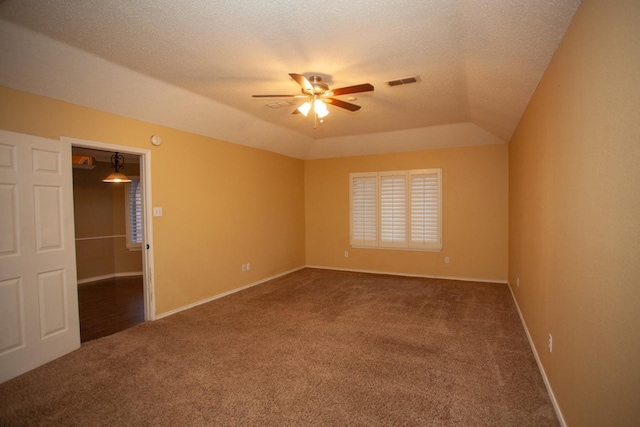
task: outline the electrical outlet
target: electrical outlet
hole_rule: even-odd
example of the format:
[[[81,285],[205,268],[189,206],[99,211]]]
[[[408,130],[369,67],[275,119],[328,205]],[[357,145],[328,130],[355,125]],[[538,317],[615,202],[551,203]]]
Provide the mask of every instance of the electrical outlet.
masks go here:
[[[445,257],[444,261],[447,265],[450,261],[450,258],[448,256],[446,257]]]
[[[247,266],[246,264],[242,264],[241,268],[242,272],[246,272],[247,270]]]
[[[349,257],[349,252],[347,251],[344,252],[344,257],[347,258]]]
[[[252,264],[248,263],[246,265],[246,270],[249,271],[251,270],[251,265]]]
[[[550,354],[552,352],[553,340],[551,333],[549,333],[548,343],[549,349]]]
[[[521,286],[520,285],[519,281],[519,277],[518,276],[516,283],[517,283],[517,287]]]

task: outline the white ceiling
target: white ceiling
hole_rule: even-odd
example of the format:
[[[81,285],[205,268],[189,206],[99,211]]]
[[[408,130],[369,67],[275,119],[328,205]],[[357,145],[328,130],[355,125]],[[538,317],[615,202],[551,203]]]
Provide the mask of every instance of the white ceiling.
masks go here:
[[[224,113],[238,118],[224,134],[211,135],[299,157],[327,157],[341,153],[331,148],[353,143],[353,150],[343,149],[343,154],[366,154],[367,148],[357,143],[384,132],[410,132],[418,140],[445,133],[456,136],[459,146],[467,137],[487,142],[508,141],[580,2],[576,0],[349,0],[326,0],[315,4],[301,1],[121,0],[5,0],[0,3],[0,19],[96,56],[106,68],[106,61],[190,92],[203,106],[198,112],[195,102],[186,102],[192,115],[213,116],[209,102],[224,106]],[[371,82],[376,91],[355,95],[362,110],[351,112],[330,106],[330,115],[314,130],[313,118],[290,114],[298,104],[275,109],[265,106],[273,100],[251,98],[252,94],[298,94],[300,89],[287,73],[320,75],[333,88]],[[265,125],[262,134],[283,132],[282,141],[297,134],[306,145],[304,151],[294,152],[286,148],[255,142],[241,128],[247,114]],[[54,97],[32,77],[15,65],[12,73],[0,73],[0,84]],[[2,55],[34,55],[29,61],[37,61],[35,44],[24,47],[26,35],[0,46]],[[114,103],[102,109],[171,126],[171,119],[149,118]],[[418,75],[418,83],[390,88],[385,81]],[[212,133],[195,125],[197,118],[191,117],[192,122],[174,126],[204,134]],[[88,91],[114,92],[106,84],[98,85],[87,82]],[[384,147],[384,138],[376,137],[376,152],[397,150]],[[69,79],[67,84],[77,86],[58,90],[77,91],[78,79]],[[54,67],[41,67],[38,72],[46,73]]]

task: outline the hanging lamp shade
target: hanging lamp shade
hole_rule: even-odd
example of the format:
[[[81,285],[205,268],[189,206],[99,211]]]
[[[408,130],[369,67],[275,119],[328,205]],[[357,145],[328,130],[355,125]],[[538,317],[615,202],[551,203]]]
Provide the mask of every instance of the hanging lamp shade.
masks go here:
[[[111,158],[111,164],[114,170],[115,171],[111,173],[105,178],[102,181],[106,183],[112,183],[131,182],[131,180],[125,175],[119,171],[124,168],[124,157],[116,151]]]
[[[322,100],[318,99],[317,98],[314,102],[314,110],[318,117],[318,118],[322,118],[326,117],[329,113],[329,112],[326,105]]]
[[[299,109],[296,109],[306,117],[308,114],[311,108],[312,104],[308,101],[297,108]]]
[[[105,178],[101,181],[108,183],[131,182],[131,178],[130,180],[125,174],[119,173],[114,172],[110,174]]]

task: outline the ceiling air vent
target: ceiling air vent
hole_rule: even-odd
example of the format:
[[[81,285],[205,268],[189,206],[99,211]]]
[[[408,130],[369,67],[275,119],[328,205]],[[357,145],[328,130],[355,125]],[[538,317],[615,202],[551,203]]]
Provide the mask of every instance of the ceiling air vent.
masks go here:
[[[419,80],[417,76],[412,76],[414,77],[409,77],[393,80],[388,81],[386,82],[390,87],[396,86],[413,83],[415,83]]]
[[[280,102],[276,102],[265,104],[270,108],[279,108],[281,107],[293,105],[291,102],[285,101],[278,101]]]

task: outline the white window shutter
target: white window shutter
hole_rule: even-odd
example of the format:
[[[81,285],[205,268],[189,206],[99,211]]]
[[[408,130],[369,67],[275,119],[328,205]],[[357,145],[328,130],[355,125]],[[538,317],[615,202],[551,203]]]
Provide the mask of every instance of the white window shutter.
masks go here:
[[[406,226],[407,222],[406,213],[407,198],[406,200],[407,173],[380,173],[380,240],[383,245],[398,246],[404,246],[406,241]]]
[[[441,173],[440,169],[431,170],[411,171],[411,176],[410,185],[411,189],[410,218],[411,223],[410,232],[410,246],[418,248],[437,250],[441,249]]]
[[[140,181],[138,180],[133,180],[125,186],[126,190],[125,196],[126,198],[126,220],[127,248],[140,248],[142,243],[142,197]]]
[[[442,251],[442,168],[417,170],[356,173],[350,174],[350,241],[352,246],[357,247],[434,251]]]
[[[376,175],[351,174],[351,245],[375,246],[377,243],[377,179]]]

